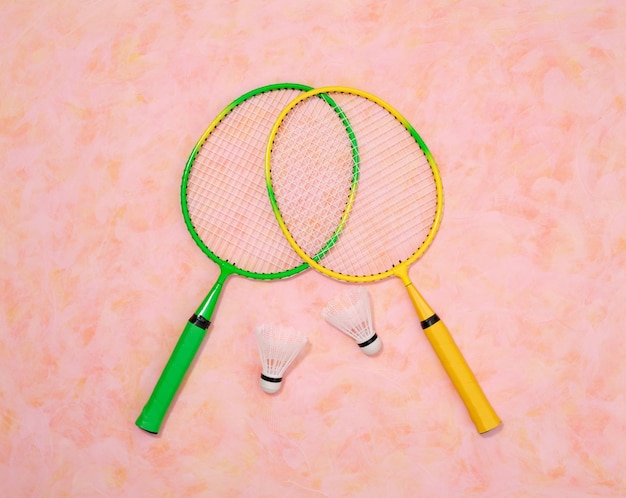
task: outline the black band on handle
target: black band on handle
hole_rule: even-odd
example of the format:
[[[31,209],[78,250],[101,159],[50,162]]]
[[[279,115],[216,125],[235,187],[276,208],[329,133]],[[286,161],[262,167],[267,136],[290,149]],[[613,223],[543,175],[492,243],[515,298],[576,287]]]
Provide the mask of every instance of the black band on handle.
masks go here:
[[[374,335],[369,339],[364,342],[360,343],[358,343],[358,346],[362,348],[367,346],[374,342],[377,338],[377,334],[375,332]]]
[[[282,381],[282,377],[280,378],[269,377],[263,374],[261,374],[261,379],[262,379],[266,381],[275,383],[279,383]]]
[[[194,314],[189,320],[189,322],[198,327],[204,330],[205,330],[209,327],[210,323],[210,321],[205,319],[204,317]]]
[[[437,314],[433,314],[432,316],[427,319],[422,321],[421,324],[422,329],[426,329],[430,327],[439,321],[440,321],[439,316],[438,318]]]

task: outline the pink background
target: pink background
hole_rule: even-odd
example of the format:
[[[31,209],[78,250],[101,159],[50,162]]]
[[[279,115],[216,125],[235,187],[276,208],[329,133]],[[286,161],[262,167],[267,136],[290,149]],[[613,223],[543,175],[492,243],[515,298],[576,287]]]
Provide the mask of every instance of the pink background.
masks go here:
[[[558,497],[626,495],[626,346],[625,342],[626,198],[626,4],[621,1],[530,0],[526,1],[335,1],[324,5],[301,1],[3,1],[0,7],[0,343],[0,484],[3,496],[300,497]],[[324,303],[347,286],[312,272],[274,283],[229,279],[204,348],[159,437],[148,435],[133,425],[185,323],[217,276],[217,267],[193,244],[180,215],[179,186],[184,163],[197,138],[217,113],[241,93],[282,80],[313,85],[347,85],[373,92],[399,109],[420,132],[440,165],[446,197],[443,224],[431,250],[410,270],[414,282],[446,322],[504,423],[501,430],[478,436],[423,334],[401,283],[395,279],[368,286],[384,351],[371,359],[319,317]],[[285,378],[282,392],[271,398],[258,389],[259,364],[252,328],[265,320],[299,327],[310,343]]]

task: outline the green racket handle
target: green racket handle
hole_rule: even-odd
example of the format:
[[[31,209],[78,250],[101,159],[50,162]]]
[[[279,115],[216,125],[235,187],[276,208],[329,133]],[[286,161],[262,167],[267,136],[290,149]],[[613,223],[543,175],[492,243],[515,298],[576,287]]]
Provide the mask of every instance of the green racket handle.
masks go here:
[[[135,423],[140,428],[150,433],[157,434],[173,400],[181,385],[206,335],[212,314],[219,298],[224,281],[229,273],[223,270],[217,281],[197,311],[190,319],[184,329],[151,395]]]

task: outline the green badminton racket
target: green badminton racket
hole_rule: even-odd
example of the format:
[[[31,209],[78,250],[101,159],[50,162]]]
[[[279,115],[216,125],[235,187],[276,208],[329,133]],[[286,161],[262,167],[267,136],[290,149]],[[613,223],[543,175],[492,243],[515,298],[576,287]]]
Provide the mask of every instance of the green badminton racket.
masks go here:
[[[299,94],[312,89],[304,85],[285,83],[265,86],[242,95],[223,110],[211,124],[197,142],[186,164],[181,185],[181,203],[184,220],[193,239],[204,253],[219,266],[220,272],[214,285],[187,323],[150,397],[136,421],[137,426],[150,433],[158,433],[165,417],[205,337],[225,282],[229,276],[234,275],[269,281],[293,276],[308,268],[289,245],[277,224],[268,199],[264,175],[264,157],[267,140],[273,124],[283,108]],[[349,124],[339,109],[328,104],[325,111],[333,113],[335,120],[329,120],[332,134],[342,133],[345,138],[339,145],[344,168],[354,172],[358,170],[354,165],[358,157]],[[320,248],[326,248],[333,243],[343,224],[335,217],[332,229],[321,231],[325,241]],[[356,177],[348,174],[348,186],[354,186]]]

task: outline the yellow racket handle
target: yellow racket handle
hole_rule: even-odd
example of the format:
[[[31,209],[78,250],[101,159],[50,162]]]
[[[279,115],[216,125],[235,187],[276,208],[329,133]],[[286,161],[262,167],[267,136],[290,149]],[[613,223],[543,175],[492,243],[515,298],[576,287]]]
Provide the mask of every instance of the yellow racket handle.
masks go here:
[[[501,421],[482,390],[470,368],[445,325],[436,315],[411,283],[405,283],[408,291],[422,324],[424,332],[465,405],[469,414],[479,433],[485,433],[499,426]]]

